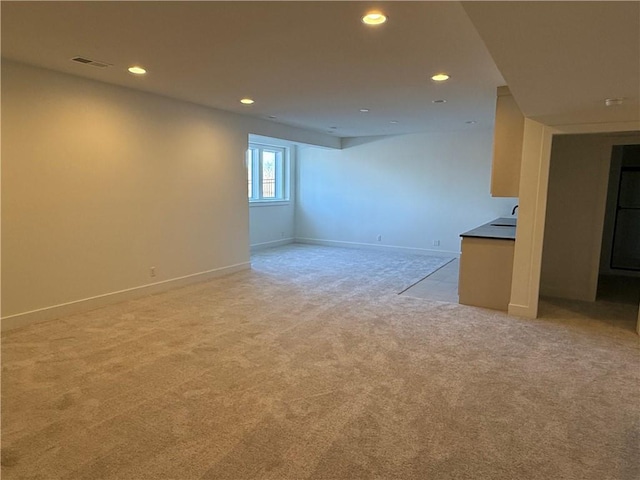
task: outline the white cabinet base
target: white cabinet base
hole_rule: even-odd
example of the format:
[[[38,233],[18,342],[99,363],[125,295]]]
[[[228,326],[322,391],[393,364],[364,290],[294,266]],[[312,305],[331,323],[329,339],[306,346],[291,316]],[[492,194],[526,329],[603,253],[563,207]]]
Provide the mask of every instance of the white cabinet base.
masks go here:
[[[507,311],[510,299],[514,250],[515,241],[509,240],[469,237],[463,237],[462,244],[462,253],[460,261],[459,288],[459,303],[467,305],[478,306],[498,310]]]

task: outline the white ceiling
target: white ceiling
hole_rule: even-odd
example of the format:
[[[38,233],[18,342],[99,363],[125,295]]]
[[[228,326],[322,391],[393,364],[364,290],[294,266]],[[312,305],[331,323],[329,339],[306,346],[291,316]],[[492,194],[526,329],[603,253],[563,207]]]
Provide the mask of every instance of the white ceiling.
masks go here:
[[[345,137],[488,127],[493,123],[495,87],[508,83],[525,114],[555,123],[572,121],[579,115],[619,120],[638,114],[640,15],[637,2],[468,2],[409,2],[2,2],[2,54],[5,58],[261,118],[276,117],[275,121]],[[389,16],[387,24],[377,28],[365,27],[359,17],[374,6]],[[105,70],[70,62],[70,58],[79,55],[114,65]],[[625,105],[605,110],[603,99],[609,96],[625,96]],[[150,73],[136,78],[125,70],[131,64],[142,64]],[[435,84],[428,77],[443,70],[453,77],[444,84]],[[250,107],[241,105],[238,100],[248,95],[257,101]],[[445,104],[432,104],[432,100],[447,99]],[[359,108],[370,108],[370,113],[360,113]]]
[[[464,2],[463,6],[486,44],[524,114],[545,124],[552,125],[640,120],[640,1],[590,1],[584,2],[566,1],[528,2]],[[605,98],[624,98],[623,104],[615,107],[605,107]]]

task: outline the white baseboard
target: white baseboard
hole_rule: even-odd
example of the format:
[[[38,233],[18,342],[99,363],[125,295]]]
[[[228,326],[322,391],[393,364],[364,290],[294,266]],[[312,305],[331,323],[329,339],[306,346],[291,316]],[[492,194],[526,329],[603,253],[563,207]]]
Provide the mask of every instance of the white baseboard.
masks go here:
[[[295,237],[295,243],[311,244],[318,245],[339,247],[346,248],[356,248],[378,250],[382,251],[397,252],[448,257],[460,257],[460,252],[426,249],[409,247],[386,245],[352,242],[328,240],[308,238],[303,238]]]
[[[251,252],[253,252],[269,248],[290,244],[295,242],[295,238],[284,238],[286,239],[281,239],[273,241],[259,243],[250,245]]]
[[[537,318],[537,309],[538,311],[537,305],[533,306],[521,305],[509,303],[508,308],[508,314],[533,319]]]
[[[539,294],[541,296],[581,301],[592,302],[596,301],[596,291],[587,292],[582,289],[575,289],[570,286],[564,286],[542,285],[541,284]]]
[[[30,311],[2,317],[0,324],[1,330],[5,331],[44,321],[51,320],[64,316],[91,310],[105,306],[150,295],[204,281],[250,268],[250,261],[242,263],[201,272],[163,281],[109,293]]]

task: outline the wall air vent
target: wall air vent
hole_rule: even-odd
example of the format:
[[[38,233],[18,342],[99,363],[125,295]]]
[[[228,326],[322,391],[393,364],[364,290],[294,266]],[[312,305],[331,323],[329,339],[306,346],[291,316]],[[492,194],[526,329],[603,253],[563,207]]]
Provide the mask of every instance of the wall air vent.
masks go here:
[[[112,65],[104,62],[92,60],[85,57],[78,56],[71,58],[71,61],[96,67],[101,68],[105,68],[110,66]]]

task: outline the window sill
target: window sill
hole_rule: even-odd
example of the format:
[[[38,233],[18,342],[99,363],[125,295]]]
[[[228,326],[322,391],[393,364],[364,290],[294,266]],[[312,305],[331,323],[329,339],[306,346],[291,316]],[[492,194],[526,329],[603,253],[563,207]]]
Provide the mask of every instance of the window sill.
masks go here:
[[[290,205],[291,202],[288,200],[263,200],[259,201],[250,201],[249,204],[250,207],[260,207],[281,206],[286,206]]]

